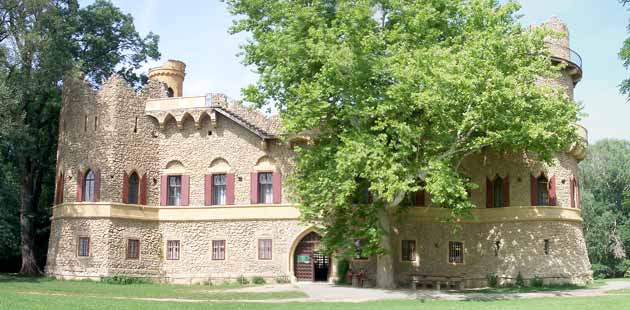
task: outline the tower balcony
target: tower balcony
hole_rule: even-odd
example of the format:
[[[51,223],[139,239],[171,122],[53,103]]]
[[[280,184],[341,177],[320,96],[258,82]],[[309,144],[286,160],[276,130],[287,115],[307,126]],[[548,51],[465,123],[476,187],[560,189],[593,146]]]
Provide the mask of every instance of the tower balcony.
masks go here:
[[[547,46],[548,46],[551,53],[551,59],[554,64],[565,64],[568,72],[569,76],[571,76],[575,86],[581,79],[583,74],[582,67],[583,64],[581,56],[576,52],[567,46],[560,44],[552,42],[546,42]]]

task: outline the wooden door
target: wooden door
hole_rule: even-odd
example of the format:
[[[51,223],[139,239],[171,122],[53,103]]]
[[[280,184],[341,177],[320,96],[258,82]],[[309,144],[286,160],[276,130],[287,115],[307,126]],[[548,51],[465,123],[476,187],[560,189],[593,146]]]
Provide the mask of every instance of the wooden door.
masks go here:
[[[298,281],[315,281],[314,262],[314,255],[316,246],[320,243],[321,238],[316,232],[311,232],[302,239],[297,246],[295,251],[294,260],[294,273]]]

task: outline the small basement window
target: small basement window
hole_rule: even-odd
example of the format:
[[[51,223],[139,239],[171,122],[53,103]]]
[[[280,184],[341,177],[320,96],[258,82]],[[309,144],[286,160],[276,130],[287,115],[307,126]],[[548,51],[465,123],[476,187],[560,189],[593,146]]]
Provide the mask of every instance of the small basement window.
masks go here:
[[[90,238],[88,237],[79,237],[78,248],[78,256],[83,257],[88,257],[90,253]]]
[[[180,256],[180,241],[178,240],[168,240],[167,243],[167,254],[166,256],[167,260],[179,260]]]
[[[448,262],[452,264],[462,264],[464,261],[463,242],[449,241],[448,258]]]
[[[550,240],[548,239],[544,239],[544,253],[545,255],[549,255],[550,249]]]

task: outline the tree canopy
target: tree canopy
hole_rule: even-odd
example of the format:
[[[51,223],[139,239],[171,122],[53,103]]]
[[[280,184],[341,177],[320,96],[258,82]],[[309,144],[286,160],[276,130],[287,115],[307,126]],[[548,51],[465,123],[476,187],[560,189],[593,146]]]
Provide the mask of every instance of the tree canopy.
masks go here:
[[[383,235],[389,233],[378,217],[383,211],[400,205],[406,195],[420,189],[419,179],[424,179],[433,204],[450,208],[454,215],[465,214],[472,206],[466,191],[474,187],[461,172],[461,161],[469,155],[487,151],[535,154],[538,160],[547,160],[577,139],[572,124],[577,121],[577,107],[561,90],[550,87],[540,81],[558,76],[560,68],[551,63],[544,39],[554,34],[543,28],[524,28],[517,17],[519,5],[512,2],[501,4],[493,0],[436,0],[428,1],[382,0],[354,1],[322,0],[297,1],[275,0],[226,0],[236,20],[231,32],[248,32],[252,38],[243,46],[244,63],[255,68],[259,75],[258,82],[244,90],[245,98],[261,106],[273,104],[281,115],[287,135],[308,133],[312,139],[308,145],[296,149],[297,155],[290,185],[293,199],[299,203],[304,219],[323,228],[325,244],[332,249],[348,246],[354,238],[366,239],[368,246],[376,251],[383,248]],[[353,204],[353,196],[363,187],[368,188],[374,199],[364,204]]]
[[[0,128],[0,160],[3,164],[0,176],[11,176],[0,180],[0,202],[12,201],[1,208],[15,208],[20,209],[20,238],[23,274],[35,274],[39,272],[36,256],[41,259],[45,256],[50,208],[53,200],[59,111],[64,74],[69,70],[80,70],[96,87],[113,73],[118,72],[133,84],[141,83],[143,78],[135,72],[143,62],[160,57],[157,46],[158,37],[150,33],[143,39],[136,31],[131,16],[123,13],[109,1],[97,0],[92,4],[80,9],[76,0],[5,0],[0,2],[0,112],[4,116]],[[0,218],[0,229],[13,224]],[[17,243],[13,240],[9,242],[0,241],[0,246]],[[2,234],[1,238],[13,238],[14,234]],[[6,214],[15,213],[13,209]],[[14,204],[17,197],[19,204]]]

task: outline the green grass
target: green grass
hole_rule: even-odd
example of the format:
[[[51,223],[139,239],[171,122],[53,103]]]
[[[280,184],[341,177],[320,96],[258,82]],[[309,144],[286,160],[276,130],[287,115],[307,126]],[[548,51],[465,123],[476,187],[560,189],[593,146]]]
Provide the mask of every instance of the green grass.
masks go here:
[[[224,291],[228,288],[236,288],[240,286],[232,285],[209,286],[205,285],[174,285],[152,284],[131,284],[125,285],[104,283],[92,281],[61,281],[50,278],[28,278],[0,275],[0,293],[15,293],[45,295],[83,296],[98,297],[156,298],[192,299],[211,300],[248,300],[302,298],[308,295],[298,291],[261,293],[237,292]]]
[[[471,291],[476,293],[491,294],[500,294],[523,293],[541,292],[558,291],[567,291],[583,289],[600,287],[604,285],[606,281],[599,280],[589,285],[572,285],[568,284],[560,285],[547,285],[540,287],[518,287],[514,286],[491,288],[487,288]],[[472,292],[470,291],[464,291],[467,292]]]
[[[628,309],[630,302],[630,290],[626,290],[620,295],[610,295],[593,297],[514,299],[506,300],[489,297],[482,300],[464,301],[430,301],[414,300],[369,302],[363,303],[328,303],[306,302],[267,303],[245,303],[246,299],[274,299],[279,302],[287,298],[305,297],[302,292],[271,293],[236,293],[225,290],[234,286],[220,286],[139,284],[117,285],[84,281],[59,281],[47,278],[22,278],[0,275],[0,309],[32,309],[36,310],[79,309],[96,310],[127,309],[174,310],[219,309],[223,310],[242,309],[324,310],[322,309],[377,310],[387,309],[396,310],[416,309],[427,310],[473,310],[522,309],[587,310],[599,309],[614,310]],[[216,302],[171,302],[136,300],[128,298],[184,298],[204,300],[227,300]]]

